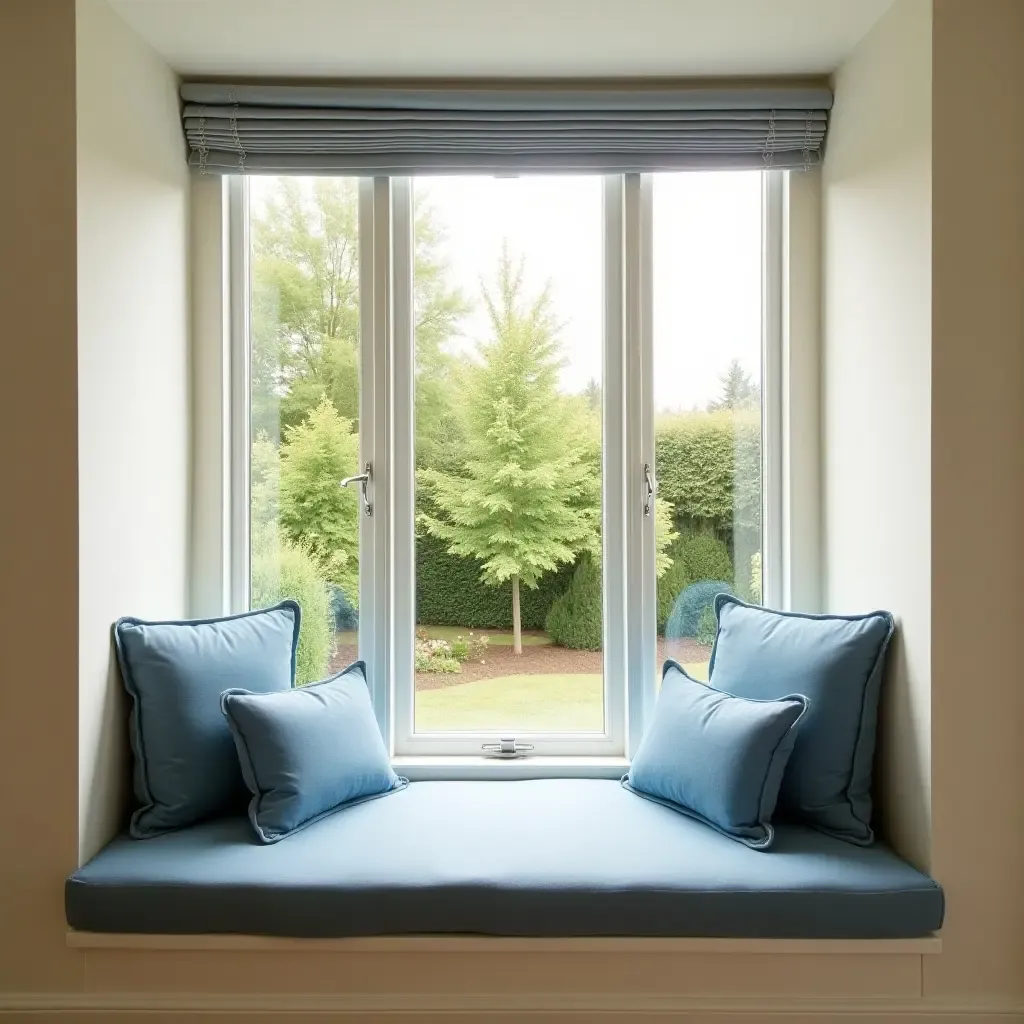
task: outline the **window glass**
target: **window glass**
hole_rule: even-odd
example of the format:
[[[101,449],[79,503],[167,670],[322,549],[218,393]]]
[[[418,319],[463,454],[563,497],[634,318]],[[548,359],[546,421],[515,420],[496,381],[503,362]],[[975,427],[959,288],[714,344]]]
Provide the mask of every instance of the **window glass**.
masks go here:
[[[416,732],[600,733],[604,728],[601,573],[602,182],[598,176],[434,177],[414,181],[415,313],[416,610],[414,727]]]
[[[339,488],[339,481],[359,471],[359,339],[358,182],[353,178],[250,177],[250,373],[251,383],[250,532],[250,605],[258,608],[288,597],[300,601],[303,616],[296,674],[300,683],[314,681],[357,658],[359,573],[359,488]]]
[[[705,678],[715,627],[713,600],[718,592],[731,592],[749,601],[761,602],[762,500],[762,174],[755,172],[655,174],[653,184],[653,375],[658,551],[657,616],[658,671],[667,657],[678,661],[699,678]]]

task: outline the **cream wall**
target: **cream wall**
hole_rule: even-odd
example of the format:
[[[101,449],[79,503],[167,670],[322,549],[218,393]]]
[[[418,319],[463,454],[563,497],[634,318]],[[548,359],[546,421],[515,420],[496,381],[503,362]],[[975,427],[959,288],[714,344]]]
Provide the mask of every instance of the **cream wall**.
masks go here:
[[[822,372],[824,580],[826,610],[846,613],[886,607],[900,620],[885,686],[879,764],[886,785],[879,809],[885,833],[902,853],[926,870],[930,863],[931,807],[930,666],[931,610],[930,476],[931,454],[931,23],[929,0],[898,0],[834,76],[835,98],[822,174],[823,308]]]
[[[933,32],[932,319],[932,574],[933,868],[949,891],[946,954],[925,968],[926,989],[936,994],[1024,992],[1024,675],[1021,652],[1024,594],[1018,575],[1024,566],[1024,119],[1024,4],[1018,0],[935,0]]]
[[[88,859],[121,827],[129,772],[125,736],[126,699],[111,654],[109,625],[124,613],[149,618],[181,618],[187,613],[189,514],[189,402],[187,244],[189,178],[181,135],[176,76],[102,0],[77,0],[78,269],[79,631],[79,841],[81,858]]]

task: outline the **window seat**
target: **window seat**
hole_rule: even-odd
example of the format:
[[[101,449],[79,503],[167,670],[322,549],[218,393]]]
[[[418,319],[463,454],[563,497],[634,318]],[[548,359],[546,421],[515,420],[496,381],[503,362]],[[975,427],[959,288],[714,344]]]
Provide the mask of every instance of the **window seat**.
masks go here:
[[[941,887],[882,846],[859,848],[798,825],[780,825],[772,851],[755,852],[684,816],[631,794],[611,780],[547,779],[526,781],[446,781],[413,783],[407,790],[342,811],[273,846],[259,845],[245,816],[215,820],[149,840],[116,839],[66,882],[66,914],[72,929],[99,933],[234,934],[321,938],[452,933],[510,936],[625,936],[826,939],[921,938],[940,928],[944,912]]]

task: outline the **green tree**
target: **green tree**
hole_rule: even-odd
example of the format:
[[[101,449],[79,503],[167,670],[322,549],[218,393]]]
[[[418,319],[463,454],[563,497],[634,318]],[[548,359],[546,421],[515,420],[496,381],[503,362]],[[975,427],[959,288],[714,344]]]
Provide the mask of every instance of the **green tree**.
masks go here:
[[[339,415],[330,400],[325,397],[300,425],[288,428],[280,452],[279,518],[281,529],[287,538],[309,551],[321,566],[326,578],[340,586],[354,603],[358,593],[358,529],[359,499],[355,491],[338,487],[342,478],[357,472],[358,438],[352,431],[351,421]]]
[[[358,185],[353,179],[337,178],[300,179],[285,177],[275,180],[269,198],[252,213],[253,425],[275,438],[282,427],[298,425],[326,396],[342,417],[358,422],[359,286],[358,245]],[[415,227],[414,303],[416,312],[417,376],[417,405],[427,426],[439,419],[438,408],[444,401],[443,387],[450,378],[451,363],[442,346],[468,308],[459,291],[448,288],[441,250],[443,238],[426,204],[419,202]]]
[[[494,586],[511,581],[514,652],[521,654],[520,583],[534,589],[542,576],[575,559],[581,551],[596,547],[599,518],[599,483],[578,440],[577,404],[558,392],[559,372],[563,364],[548,289],[529,302],[524,295],[522,261],[514,266],[505,248],[501,256],[495,291],[482,290],[493,336],[477,348],[478,363],[465,369],[462,385],[467,458],[459,475],[426,468],[418,474],[432,506],[418,518],[430,533],[448,543],[448,552],[481,561],[481,580]]]
[[[708,404],[708,411],[749,409],[760,403],[760,392],[758,387],[743,368],[738,359],[734,358],[719,379],[722,387],[721,397]]]

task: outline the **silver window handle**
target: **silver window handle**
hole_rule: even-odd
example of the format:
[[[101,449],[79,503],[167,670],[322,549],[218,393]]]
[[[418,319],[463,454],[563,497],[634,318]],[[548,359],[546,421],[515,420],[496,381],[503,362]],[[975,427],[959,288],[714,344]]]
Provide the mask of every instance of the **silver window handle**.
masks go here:
[[[340,483],[341,487],[346,488],[351,484],[357,482],[361,483],[361,491],[364,513],[367,517],[372,516],[372,505],[368,497],[368,486],[372,481],[372,464],[367,462],[362,473],[345,478]]]
[[[656,481],[650,464],[646,463],[644,465],[645,491],[645,497],[643,511],[645,517],[650,517],[652,513],[652,500],[656,491]]]

